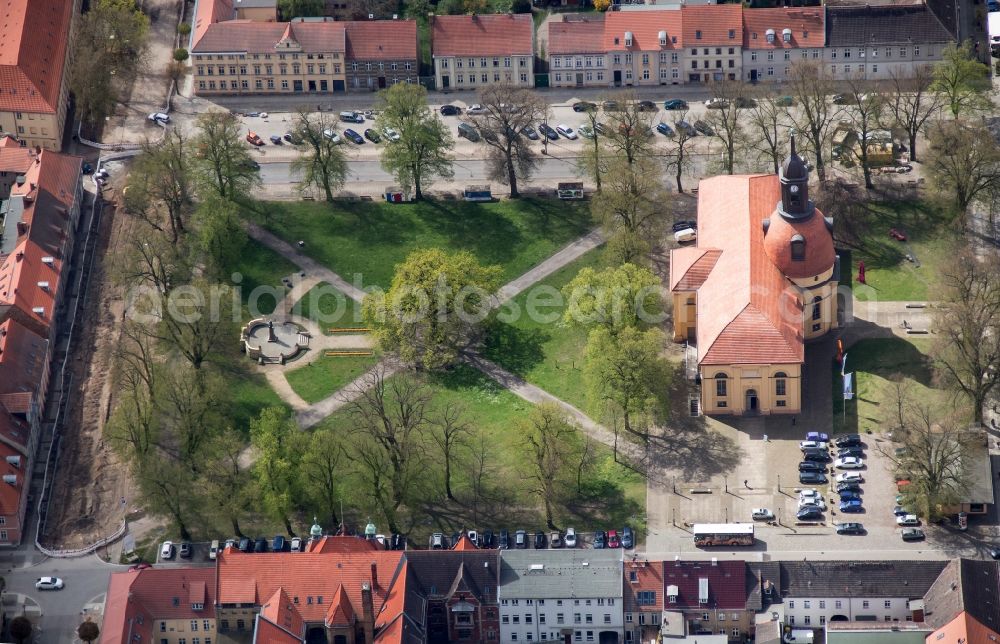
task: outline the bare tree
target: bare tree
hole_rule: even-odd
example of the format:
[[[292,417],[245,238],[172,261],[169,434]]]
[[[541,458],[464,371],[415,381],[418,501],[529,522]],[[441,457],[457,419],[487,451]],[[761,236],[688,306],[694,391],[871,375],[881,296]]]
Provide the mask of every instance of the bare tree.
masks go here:
[[[329,517],[331,525],[339,525],[341,520],[338,516],[337,506],[342,497],[342,488],[344,480],[345,454],[341,439],[331,429],[316,430],[309,439],[308,448],[303,450],[304,456],[301,464],[300,473],[303,478],[301,488],[306,491],[316,510],[324,516]]]
[[[676,188],[678,193],[684,193],[682,181],[683,173],[692,167],[692,149],[696,135],[687,120],[687,112],[683,112],[674,123],[675,136],[669,140],[666,164],[667,168],[675,173]]]
[[[980,259],[969,249],[941,268],[941,292],[943,305],[935,309],[935,329],[937,341],[934,357],[947,382],[972,402],[975,422],[982,424],[984,403],[1000,381],[1000,273],[1000,261],[992,252]]]
[[[228,428],[206,444],[206,465],[202,472],[202,488],[207,496],[207,500],[213,503],[216,512],[229,521],[235,535],[240,538],[244,536],[241,530],[240,519],[248,513],[252,497],[251,476],[250,470],[242,466],[241,460],[247,442],[241,432]]]
[[[746,94],[745,84],[739,81],[724,80],[711,85],[714,97],[711,109],[707,110],[704,119],[712,129],[714,138],[721,142],[723,149],[723,168],[727,174],[734,174],[738,153],[746,146],[746,133],[743,126],[742,111],[751,104]]]
[[[153,143],[147,141],[143,146],[141,155],[137,157],[130,174],[129,189],[126,193],[127,212],[140,218],[155,229],[168,234],[172,243],[176,244],[186,229],[186,223],[191,210],[193,193],[191,169],[187,165],[187,147],[185,138],[179,129],[171,129],[166,132],[161,141]],[[165,223],[161,208],[166,212]]]
[[[333,201],[334,195],[345,183],[347,174],[347,162],[345,153],[341,145],[335,139],[335,120],[327,113],[312,113],[308,107],[299,107],[295,119],[295,129],[302,141],[299,147],[303,154],[293,162],[293,168],[303,172],[303,179],[299,185],[300,192],[308,192],[314,189],[322,190],[327,202]]]
[[[196,166],[199,173],[202,185],[215,192],[222,198],[232,201],[243,201],[249,196],[254,188],[260,185],[260,177],[245,141],[240,121],[233,115],[227,112],[211,112],[200,115],[198,122],[199,132],[195,139],[198,162]]]
[[[670,201],[670,195],[662,185],[660,177],[662,170],[657,160],[651,157],[641,157],[631,164],[621,162],[610,164],[606,171],[604,183],[605,189],[593,198],[592,211],[605,230],[609,238],[609,247],[621,262],[635,261],[640,262],[658,242],[664,226],[663,209]]]
[[[589,141],[584,143],[584,152],[577,164],[577,170],[582,176],[591,178],[595,184],[595,189],[598,194],[602,191],[602,178],[611,161],[610,156],[605,150],[605,135],[608,129],[599,121],[599,113],[596,108],[588,110],[584,113],[592,136]]]
[[[554,518],[554,509],[563,495],[566,468],[571,464],[578,439],[576,428],[570,424],[558,407],[552,404],[543,404],[538,406],[522,424],[521,430],[528,453],[529,467],[529,477],[536,493],[540,496],[544,506],[546,524],[549,529],[556,529]]]
[[[1000,183],[1000,148],[989,130],[983,125],[954,120],[935,122],[929,133],[929,147],[930,157],[925,164],[929,179],[939,192],[949,197],[964,220],[969,206],[975,199],[986,194]]]
[[[606,127],[604,141],[612,155],[630,165],[653,154],[653,116],[657,110],[648,110],[632,91],[623,91],[608,97],[610,103],[614,103],[615,109],[605,111]]]
[[[235,343],[235,324],[233,320],[231,287],[197,280],[191,284],[180,286],[170,291],[162,300],[156,315],[159,320],[159,338],[168,343],[197,370],[209,359],[220,352],[229,343]]]
[[[471,426],[464,417],[465,411],[464,407],[458,403],[448,402],[431,422],[433,440],[436,442],[444,459],[445,471],[445,486],[446,498],[451,501],[456,501],[452,488],[452,470],[457,448],[465,445],[471,430]]]
[[[891,70],[891,92],[887,108],[894,124],[906,132],[908,139],[910,161],[918,162],[917,145],[918,135],[924,128],[926,122],[941,111],[944,102],[941,94],[930,91],[934,79],[932,66],[918,66],[907,75],[898,74],[895,70]]]
[[[806,146],[815,154],[817,176],[821,182],[826,180],[826,166],[824,151],[832,123],[839,117],[840,109],[830,103],[829,98],[834,88],[831,78],[826,74],[825,69],[818,61],[799,60],[792,63],[789,73],[789,89],[797,107],[788,113],[797,130],[804,134]]]
[[[528,140],[521,133],[526,126],[533,125],[544,118],[547,106],[543,98],[532,90],[504,83],[487,87],[480,91],[479,100],[483,108],[483,113],[466,115],[468,119],[478,130],[487,149],[489,177],[509,186],[511,198],[519,197],[518,182],[529,180],[537,166],[537,157]]]
[[[881,215],[871,208],[868,196],[857,184],[847,179],[836,177],[820,185],[815,194],[815,202],[825,215],[834,219],[833,237],[838,245],[858,250],[865,250],[870,242],[872,229]]]
[[[879,138],[879,131],[884,123],[888,97],[880,92],[878,88],[864,80],[862,75],[849,78],[846,84],[852,106],[843,111],[857,138],[857,144],[843,151],[854,159],[862,169],[866,189],[874,189],[872,178],[873,157],[878,149],[887,145],[891,149],[891,134],[887,140]]]
[[[791,127],[791,121],[781,98],[762,93],[754,97],[754,104],[747,110],[748,132],[749,147],[758,153],[761,158],[767,160],[771,166],[774,174],[779,172],[780,166],[788,151],[789,131]]]

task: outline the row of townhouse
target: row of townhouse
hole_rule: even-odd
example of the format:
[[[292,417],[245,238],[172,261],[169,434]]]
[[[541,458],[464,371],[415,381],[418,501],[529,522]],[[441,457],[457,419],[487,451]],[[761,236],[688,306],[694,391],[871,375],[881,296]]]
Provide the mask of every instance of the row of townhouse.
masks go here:
[[[549,82],[556,87],[621,87],[695,83],[731,80],[772,82],[787,80],[793,61],[809,60],[821,65],[829,77],[838,80],[857,78],[872,80],[912,76],[918,67],[935,63],[954,39],[927,5],[838,6],[748,9],[737,5],[704,5],[611,12],[602,18],[570,20],[549,24]]]
[[[82,202],[82,159],[35,147],[22,147],[22,142],[8,136],[0,138],[0,460],[0,546],[16,545],[21,541],[28,500],[28,488],[40,433],[48,386],[52,350],[58,335],[67,278],[67,263],[71,255]]]

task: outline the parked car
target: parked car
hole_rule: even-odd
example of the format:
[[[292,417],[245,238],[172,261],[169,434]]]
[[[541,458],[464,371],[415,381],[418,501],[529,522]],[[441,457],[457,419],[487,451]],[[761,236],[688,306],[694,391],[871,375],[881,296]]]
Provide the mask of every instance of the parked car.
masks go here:
[[[430,540],[430,549],[445,549],[445,536],[441,533],[432,533]]]
[[[846,105],[851,104],[855,101],[852,95],[846,94],[836,94],[831,98],[832,102],[836,105]]]
[[[901,532],[901,537],[903,541],[916,541],[923,540],[925,536],[924,532],[918,528],[908,527],[910,528],[904,528]]]
[[[806,433],[806,440],[827,443],[829,442],[829,438],[828,434],[821,432],[811,431]]]
[[[267,540],[264,538],[257,538],[254,543],[253,549],[254,553],[266,553],[268,548]]]
[[[825,484],[828,480],[825,473],[808,471],[804,472],[799,472],[799,482],[802,484]]]
[[[753,98],[747,97],[737,97],[735,100],[735,106],[739,109],[751,108],[756,107],[757,103]]]
[[[341,111],[339,114],[339,119],[344,122],[353,123],[364,123],[365,120],[364,115],[355,111]]]
[[[286,540],[284,536],[280,535],[276,535],[273,539],[271,547],[271,550],[275,552],[284,552],[286,544]]]
[[[334,143],[339,145],[342,141],[341,136],[333,129],[328,128],[323,130],[323,135]]]
[[[860,492],[861,488],[859,482],[851,480],[841,482],[837,483],[835,489],[838,493],[844,491],[856,491]]]
[[[375,129],[371,128],[364,129],[364,136],[371,142],[376,144],[381,142],[381,137],[379,133]]]
[[[168,541],[163,542],[160,552],[160,558],[165,560],[169,560],[173,558],[175,551],[173,542],[168,540]]]
[[[168,114],[160,112],[155,112],[148,115],[147,118],[150,122],[164,124],[170,123],[170,118]]]
[[[179,554],[179,558],[190,559],[192,556],[192,546],[190,542],[185,542],[180,543]]]
[[[696,221],[690,220],[681,220],[673,223],[672,228],[673,232],[690,228],[691,229],[697,230],[697,225]]]
[[[857,457],[850,456],[836,459],[833,466],[840,469],[862,469],[865,465],[864,460]]]
[[[604,531],[599,530],[594,532],[593,549],[602,549],[606,548],[606,536]]]
[[[264,145],[264,141],[255,133],[251,131],[246,136],[246,141],[252,145],[259,147]]]
[[[344,132],[344,136],[348,139],[354,143],[358,145],[364,144],[364,139],[359,133],[352,129],[346,129]]]
[[[863,499],[860,492],[853,490],[845,490],[838,493],[840,501],[859,500]]]
[[[592,128],[588,125],[580,125],[577,130],[580,136],[589,139],[595,139],[595,134]]]
[[[271,135],[269,138],[270,142],[275,145],[281,145],[282,143],[282,137],[279,135]]]
[[[556,130],[559,134],[570,140],[574,140],[578,138],[576,132],[572,128],[565,124],[560,124],[556,126]]]
[[[472,104],[465,110],[466,114],[475,115],[484,114],[488,111],[480,104]]]
[[[546,137],[550,140],[558,140],[559,136],[557,132],[546,123],[541,123],[538,128],[540,133]]]
[[[460,111],[458,107],[453,105],[448,104],[441,106],[440,111],[441,115],[446,116],[451,116],[459,114]]]
[[[895,517],[903,516],[911,513],[900,505],[896,505],[893,509],[893,513]]]
[[[143,570],[154,567],[151,563],[144,562],[140,562],[133,565],[128,568],[128,572],[134,572]]]
[[[546,546],[546,537],[544,532],[540,530],[535,533],[534,540],[534,549],[544,549]]]
[[[299,537],[293,537],[290,542],[290,552],[300,552],[304,551],[304,547],[305,543],[303,539]],[[398,537],[398,535],[393,535],[393,537]]]
[[[701,134],[708,136],[714,136],[714,129],[708,124],[701,120],[697,120],[694,124],[694,129]]]
[[[992,559],[996,560],[1000,559],[1000,547],[995,546],[990,548],[988,552]]]
[[[397,131],[390,127],[385,127],[382,131],[383,136],[386,138],[387,142],[395,142],[400,140],[400,135]]]
[[[468,123],[462,122],[457,127],[458,136],[463,137],[472,142],[478,142],[480,139],[480,135],[478,131],[475,127]]]
[[[776,105],[782,107],[789,107],[794,105],[795,101],[794,97],[786,95],[777,98],[775,102]]]
[[[864,457],[864,449],[859,445],[852,446],[840,448],[837,453],[837,458],[850,457]]]
[[[674,238],[677,243],[686,243],[695,241],[697,238],[697,231],[692,228],[686,228],[674,232],[673,234]]]
[[[621,543],[619,535],[616,530],[609,530],[607,534],[607,544],[609,548],[616,548],[621,547]]]
[[[819,491],[814,488],[806,488],[800,490],[798,496],[799,500],[812,499],[821,499],[822,495]]]
[[[800,441],[799,446],[800,450],[811,449],[820,449],[824,450],[828,448],[828,443],[820,441],[807,440],[805,441]]]
[[[508,549],[510,546],[510,542],[509,533],[507,529],[501,529],[499,534],[498,541],[498,545],[500,549]]]
[[[528,546],[527,533],[522,529],[520,529],[515,532],[514,547],[518,549],[526,549]]]
[[[57,577],[41,577],[36,579],[35,586],[36,590],[59,590],[64,588],[64,583],[62,579]]]
[[[896,521],[897,525],[902,526],[916,526],[920,524],[919,518],[914,514],[905,514],[907,515],[897,516]]]
[[[626,549],[630,549],[634,548],[635,544],[634,532],[628,525],[623,528],[621,540],[622,547]]]
[[[654,112],[659,111],[654,102],[647,100],[640,100],[637,104],[638,111],[643,112]]]
[[[594,129],[596,133],[602,135],[606,135],[608,131],[606,126],[600,122],[594,122]]]
[[[706,100],[704,104],[707,109],[721,109],[725,108],[729,106],[729,102],[727,99],[719,98],[713,98]]]
[[[288,142],[294,145],[298,145],[303,142],[302,138],[295,132],[285,132],[283,139]]]
[[[656,125],[656,131],[667,137],[674,137],[676,132],[667,124],[662,122]]]
[[[775,517],[774,513],[770,510],[766,508],[756,508],[752,510],[751,516],[753,520],[768,521],[773,520]]]
[[[827,507],[825,500],[821,498],[813,498],[809,499],[799,499],[797,509],[802,509],[808,507],[814,507],[818,508],[822,511],[826,511]]]
[[[686,101],[679,99],[669,99],[664,101],[663,108],[666,110],[688,110],[688,105]]]
[[[847,522],[843,523],[837,524],[836,529],[837,534],[844,535],[862,535],[866,533],[862,523],[854,522]]]
[[[586,101],[581,101],[573,104],[572,108],[574,112],[588,112],[593,111],[597,109],[597,105],[594,103]]]
[[[861,499],[850,499],[852,500],[841,501],[839,505],[839,510],[843,513],[855,513],[862,512],[863,508]]]
[[[837,447],[842,447],[859,446],[863,444],[859,434],[847,434],[836,438],[834,442]]]
[[[826,472],[826,465],[812,461],[804,461],[799,463],[799,472]]]
[[[812,506],[808,506],[797,511],[796,518],[799,521],[808,521],[820,519],[822,518],[822,512],[818,507]]]
[[[521,134],[525,136],[530,140],[539,140],[539,135],[537,131],[530,125],[525,125],[521,130]]]
[[[249,553],[252,549],[252,541],[248,537],[244,537],[240,539],[238,547],[239,550],[244,553]]]
[[[577,545],[577,535],[574,527],[567,527],[566,532],[564,538],[564,543],[565,547],[570,548],[575,548]]]
[[[830,455],[828,452],[816,450],[808,450],[803,453],[803,460],[822,463],[827,463],[832,460]]]
[[[486,549],[491,549],[495,547],[495,535],[491,529],[488,529],[482,532],[482,547]]]
[[[551,531],[549,535],[549,547],[554,549],[556,548],[560,548],[563,546],[562,537],[559,531]]]
[[[863,475],[859,472],[842,472],[836,476],[836,481],[839,483],[847,481],[855,482],[859,483],[863,483],[864,481]]]
[[[619,103],[615,101],[607,100],[602,103],[602,108],[607,112],[618,112],[622,109]]]

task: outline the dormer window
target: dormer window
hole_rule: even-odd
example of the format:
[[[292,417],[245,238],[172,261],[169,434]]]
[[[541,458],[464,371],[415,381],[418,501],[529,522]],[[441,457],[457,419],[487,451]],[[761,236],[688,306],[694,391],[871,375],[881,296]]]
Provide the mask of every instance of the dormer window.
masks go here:
[[[734,29],[730,29],[728,33],[729,40],[730,39],[735,39],[736,35],[736,30]]]
[[[805,245],[806,247],[805,239],[799,234],[797,234],[792,237],[790,242],[791,252],[791,257],[793,261],[805,261]]]
[[[773,43],[775,40],[775,31],[772,29],[768,29],[766,32],[766,41],[769,43]]]
[[[696,30],[695,35],[696,39],[700,40],[702,37],[702,33],[700,30]]]

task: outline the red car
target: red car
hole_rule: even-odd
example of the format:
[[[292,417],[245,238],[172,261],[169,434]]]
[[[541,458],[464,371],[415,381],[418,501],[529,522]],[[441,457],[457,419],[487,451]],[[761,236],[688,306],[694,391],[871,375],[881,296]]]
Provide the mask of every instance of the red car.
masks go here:
[[[907,237],[904,233],[894,228],[889,228],[889,235],[894,239],[900,241],[906,241]]]
[[[151,563],[141,562],[136,564],[129,567],[128,571],[130,572],[139,571],[153,567]]]
[[[620,536],[616,530],[610,530],[608,533],[608,548],[617,548],[621,547],[621,543]]]

